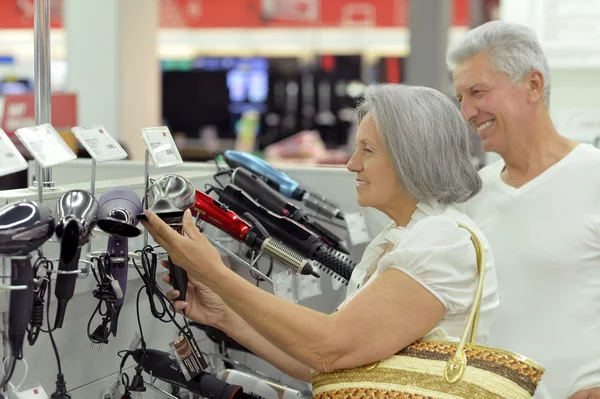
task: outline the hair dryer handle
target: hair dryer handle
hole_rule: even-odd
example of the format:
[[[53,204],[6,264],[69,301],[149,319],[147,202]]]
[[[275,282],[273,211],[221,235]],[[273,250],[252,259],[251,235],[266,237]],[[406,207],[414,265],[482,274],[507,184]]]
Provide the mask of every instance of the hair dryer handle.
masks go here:
[[[33,271],[30,258],[15,258],[11,259],[11,286],[27,286],[27,289],[21,290],[12,290],[10,293],[9,316],[9,336],[12,346],[12,350],[13,356],[20,358],[26,331],[31,315],[33,304]]]
[[[107,251],[111,259],[111,275],[119,284],[123,296],[114,302],[114,307],[118,307],[123,304],[125,296],[128,276],[128,239],[124,237],[110,236],[108,240]],[[114,262],[112,258],[125,258],[124,262]]]
[[[184,269],[174,264],[169,255],[168,259],[169,271],[173,289],[178,290],[180,294],[176,300],[185,301],[186,297],[188,280],[187,273]]]
[[[57,309],[55,323],[55,328],[62,328],[66,311],[68,301],[73,297],[78,274],[62,274],[58,273],[56,278],[55,291],[55,296],[57,299]],[[59,260],[59,264],[58,271],[73,271],[77,270],[81,252],[81,247],[76,250],[74,257],[67,261],[61,257]]]

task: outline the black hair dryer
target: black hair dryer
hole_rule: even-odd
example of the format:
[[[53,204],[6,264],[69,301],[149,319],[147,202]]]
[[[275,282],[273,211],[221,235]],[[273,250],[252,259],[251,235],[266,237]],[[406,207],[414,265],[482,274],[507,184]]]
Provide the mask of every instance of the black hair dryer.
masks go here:
[[[9,312],[9,337],[13,359],[21,359],[23,344],[28,323],[31,316],[34,295],[33,290],[34,279],[30,253],[41,246],[54,234],[55,226],[55,221],[49,208],[34,201],[27,200],[7,205],[0,209],[0,255],[10,257],[11,282]]]
[[[57,310],[55,322],[55,328],[62,328],[68,301],[73,297],[78,271],[78,266],[82,247],[89,241],[91,233],[96,224],[98,215],[98,202],[89,192],[82,190],[72,190],[62,195],[56,203],[56,213],[57,223],[55,233],[60,242],[60,252],[55,289],[55,295],[57,299]]]

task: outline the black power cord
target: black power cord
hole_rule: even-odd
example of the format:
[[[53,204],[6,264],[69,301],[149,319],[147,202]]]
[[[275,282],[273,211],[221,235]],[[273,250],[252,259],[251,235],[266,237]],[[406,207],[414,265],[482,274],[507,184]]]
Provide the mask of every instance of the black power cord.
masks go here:
[[[43,266],[46,270],[46,275],[42,276],[42,282],[36,294],[37,301],[34,297],[34,308],[32,312],[31,338],[30,343],[37,339],[36,331],[39,327],[40,332],[48,333],[57,363],[57,379],[55,385],[55,392],[49,397],[52,399],[71,399],[71,397],[67,392],[66,382],[62,370],[60,355],[53,336],[53,331],[56,329],[51,329],[50,322],[50,307],[52,287],[51,275],[54,270],[54,266],[52,262],[41,255],[39,251],[40,255],[36,261],[36,275],[39,268]],[[43,307],[44,301],[43,299],[44,289],[46,293],[46,316],[47,330],[43,330],[39,325],[39,315],[42,314],[41,318],[43,319]],[[35,314],[35,321],[33,317]]]
[[[43,270],[53,270],[53,263],[47,259],[39,251],[39,255],[33,267],[35,276],[41,280],[38,287],[34,291],[34,301],[28,330],[28,341],[30,346],[33,346],[36,342],[39,336],[40,332],[49,332],[42,329],[44,318],[44,309],[46,292],[49,290],[50,278],[49,274],[46,272],[39,276],[40,267]]]
[[[92,272],[97,284],[96,288],[93,292],[93,296],[99,301],[87,324],[87,333],[88,337],[93,344],[107,344],[110,333],[114,328],[113,323],[117,321],[118,312],[114,305],[117,297],[113,288],[112,283],[114,280],[111,275],[111,270],[112,266],[110,258],[107,253],[91,260],[96,263],[96,269],[92,268]],[[102,323],[91,333],[91,324],[97,313],[102,317]],[[104,310],[102,309],[104,304]]]
[[[158,256],[151,245],[146,245],[143,249],[135,252],[140,254],[141,264],[136,263],[135,259],[132,259],[133,264],[143,283],[138,292],[136,298],[136,314],[140,337],[140,344],[143,351],[147,349],[142,327],[140,313],[140,299],[143,292],[148,298],[151,314],[157,319],[164,323],[171,323],[188,339],[193,340],[193,334],[190,329],[186,319],[184,318],[185,326],[183,327],[179,324],[175,318],[177,313],[174,312],[171,302],[162,291],[156,280],[158,265]],[[142,367],[138,365],[135,369],[135,376],[129,385],[129,377],[123,370],[127,358],[131,355],[132,351],[120,351],[118,356],[122,356],[119,370],[122,380],[128,382],[126,389],[131,392],[143,392],[145,389],[143,385],[142,371]]]
[[[51,274],[54,270],[53,263],[45,258],[44,257],[42,263],[46,268],[49,274],[45,277],[47,281],[46,316],[46,317],[48,331],[40,330],[48,333],[57,363],[57,371],[58,369],[57,379],[55,384],[56,388],[54,393],[51,395],[51,399],[71,399],[71,396],[67,392],[66,382],[62,370],[60,355],[53,336],[53,330],[50,326],[50,310],[51,294],[52,290],[51,285]]]
[[[34,302],[29,326],[27,330],[28,334],[27,338],[30,345],[34,345],[38,338],[41,331],[49,335],[56,360],[58,372],[55,392],[51,395],[51,399],[71,399],[71,396],[67,393],[66,382],[62,370],[60,355],[53,336],[54,329],[51,328],[49,315],[52,289],[52,284],[51,275],[54,271],[54,267],[53,262],[44,257],[39,249],[38,252],[38,257],[33,267],[35,276],[41,279],[39,286],[34,292]],[[42,329],[44,314],[44,302],[46,306],[46,316],[47,330]],[[14,364],[11,363],[8,376],[14,372]],[[41,267],[46,270],[40,277],[39,273]]]

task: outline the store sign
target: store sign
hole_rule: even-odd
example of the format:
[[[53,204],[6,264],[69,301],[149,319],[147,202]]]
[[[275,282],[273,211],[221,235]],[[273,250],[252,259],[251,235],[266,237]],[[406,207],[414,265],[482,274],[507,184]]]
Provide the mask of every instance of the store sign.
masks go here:
[[[14,134],[19,129],[33,126],[36,124],[35,117],[35,101],[33,92],[28,94],[12,95],[6,95],[5,98],[4,112],[2,116],[1,127],[9,136]],[[51,107],[52,113],[52,124],[59,132],[68,131],[73,127],[77,125],[77,103],[76,95],[71,93],[58,93],[52,95],[52,103]]]
[[[250,28],[273,27],[302,27],[307,28],[345,26],[367,26],[388,27],[408,25],[408,8],[409,0],[229,0],[225,1],[207,0],[159,0],[160,28]],[[0,21],[0,29],[33,29],[33,20],[34,0],[4,0]],[[453,0],[453,26],[466,26],[469,22],[469,0]],[[63,28],[64,0],[51,0],[51,28]]]

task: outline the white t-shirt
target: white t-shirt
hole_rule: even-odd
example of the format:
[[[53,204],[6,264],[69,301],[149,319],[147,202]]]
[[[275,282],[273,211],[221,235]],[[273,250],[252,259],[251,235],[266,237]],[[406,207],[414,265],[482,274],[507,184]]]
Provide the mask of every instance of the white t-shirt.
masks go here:
[[[459,211],[455,205],[443,205],[433,202],[428,203],[420,201],[407,227],[397,227],[394,222],[390,223],[367,247],[360,262],[354,270],[349,283],[345,300],[338,309],[346,304],[360,291],[374,281],[377,276],[392,267],[405,273],[426,288],[442,302],[446,308],[445,316],[438,326],[444,329],[450,337],[458,339],[464,330],[477,286],[477,262],[475,249],[468,231],[458,226],[458,221],[475,231],[485,247],[487,272],[485,278],[478,330],[476,339],[479,344],[485,343],[492,324],[494,311],[498,306],[497,286],[493,256],[485,238],[468,217]],[[392,250],[381,258],[374,273],[363,286],[363,281],[369,268],[383,252],[383,246],[389,242],[393,244]]]
[[[579,390],[600,385],[600,150],[586,144],[581,144],[559,162],[534,179],[518,189],[505,184],[500,177],[505,162],[499,161],[479,171],[484,183],[482,191],[465,205],[466,212],[477,224],[491,244],[497,266],[500,306],[487,344],[518,352],[542,364],[547,369],[535,398],[565,399]]]

